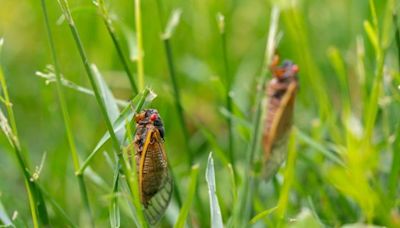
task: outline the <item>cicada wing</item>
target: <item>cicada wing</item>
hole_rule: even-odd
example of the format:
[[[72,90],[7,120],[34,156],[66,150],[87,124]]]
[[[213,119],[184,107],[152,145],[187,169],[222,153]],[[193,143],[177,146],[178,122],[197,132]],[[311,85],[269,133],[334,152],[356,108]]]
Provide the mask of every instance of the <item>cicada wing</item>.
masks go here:
[[[172,196],[173,188],[173,180],[172,176],[168,170],[166,178],[165,176],[164,183],[163,185],[159,190],[149,201],[147,207],[145,207],[144,212],[146,218],[149,223],[153,225],[155,224],[161,219],[165,212],[168,206]]]
[[[160,220],[168,206],[172,195],[173,187],[173,180],[167,165],[167,160],[162,139],[158,130],[154,127],[147,130],[146,137],[141,156],[139,170],[139,180],[140,184],[141,200],[144,206],[144,212],[147,219],[150,224],[155,224]]]
[[[264,177],[267,179],[274,175],[287,156],[287,142],[291,127],[292,123],[294,106],[295,94],[297,87],[297,82],[293,81],[289,86],[285,94],[282,98],[281,101],[272,121],[271,126],[269,130],[264,136],[265,163],[263,167],[264,167]]]

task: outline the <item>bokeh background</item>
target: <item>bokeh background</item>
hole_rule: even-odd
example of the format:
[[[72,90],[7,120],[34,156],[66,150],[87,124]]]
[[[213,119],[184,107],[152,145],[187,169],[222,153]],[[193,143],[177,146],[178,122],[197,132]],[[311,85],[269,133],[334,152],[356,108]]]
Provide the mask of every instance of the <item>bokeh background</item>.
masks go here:
[[[194,227],[209,224],[207,189],[204,174],[209,151],[219,149],[223,154],[227,149],[227,130],[225,118],[221,110],[224,106],[223,61],[220,36],[216,16],[219,12],[226,16],[227,49],[234,104],[234,114],[238,120],[234,122],[235,139],[234,144],[237,169],[242,174],[251,132],[249,125],[254,114],[258,80],[264,64],[264,55],[272,4],[280,5],[282,12],[279,28],[283,35],[278,50],[282,58],[294,60],[300,67],[300,89],[296,100],[295,127],[331,152],[346,148],[346,127],[342,118],[343,96],[340,73],[344,75],[349,86],[352,112],[356,123],[362,123],[377,70],[376,54],[364,28],[364,22],[372,20],[369,1],[349,1],[345,0],[325,1],[312,0],[306,1],[227,0],[223,1],[201,0],[171,0],[162,2],[163,21],[167,20],[172,11],[178,8],[182,10],[181,20],[172,37],[171,42],[183,107],[186,118],[194,161],[200,165],[198,196],[203,203],[202,212],[195,203],[191,213]],[[35,71],[43,71],[52,61],[40,1],[22,1],[0,0],[0,37],[5,38],[1,61],[14,109],[21,143],[33,169],[41,163],[42,156],[46,155],[39,181],[77,224],[86,225],[78,186],[74,173],[60,108],[54,83],[47,84],[44,79],[35,75]],[[394,198],[385,197],[394,154],[399,152],[400,146],[397,134],[399,127],[398,121],[399,89],[398,52],[394,37],[395,21],[388,33],[389,40],[385,55],[384,79],[382,83],[377,118],[372,139],[374,161],[363,169],[368,185],[378,198],[395,204],[385,204],[387,216],[379,216],[379,206],[373,203],[374,215],[369,219],[357,196],[358,185],[350,186],[356,192],[338,187],[341,183],[350,185],[354,183],[339,175],[343,182],[336,181],[335,164],[302,140],[298,140],[296,170],[291,192],[287,218],[294,218],[305,208],[310,208],[310,201],[316,215],[325,225],[332,226],[360,222],[382,225],[392,225],[399,221],[399,189],[396,184]],[[159,110],[166,129],[166,150],[182,196],[186,196],[188,179],[188,157],[179,120],[174,103],[174,93],[168,71],[161,35],[165,25],[161,25],[156,0],[142,1],[145,82],[158,96],[150,106]],[[70,0],[69,4],[90,62],[97,65],[116,98],[127,101],[132,98],[129,82],[118,58],[110,37],[96,8],[90,0]],[[94,98],[71,89],[65,89],[75,139],[80,157],[86,158],[106,130],[103,118]],[[18,211],[17,224],[32,225],[22,176],[14,155],[5,137],[0,135],[0,199],[9,214]],[[47,1],[49,14],[62,73],[65,78],[85,87],[90,86],[76,47],[57,1]],[[126,57],[136,54],[132,44],[135,32],[133,1],[106,1]],[[224,222],[228,220],[232,211],[231,188],[226,166],[217,152],[215,159],[217,186]],[[90,201],[99,227],[109,227],[108,214],[109,194],[88,178]],[[260,180],[260,192],[252,199],[255,203],[254,214],[276,205],[279,194],[271,183],[265,183]],[[112,184],[113,171],[108,165],[103,155],[99,152],[90,166],[108,185]],[[387,1],[374,1],[381,29],[384,25],[384,19],[388,17]],[[57,215],[50,210],[52,222],[55,226],[64,226],[57,222]],[[122,226],[132,223],[129,216],[122,215]],[[281,171],[273,182],[279,186],[283,180]],[[335,54],[342,60],[343,68],[336,67]],[[164,226],[172,225],[174,216],[167,216]],[[128,61],[132,72],[136,72],[136,62]],[[112,147],[108,144],[102,150],[112,155]],[[214,143],[204,133],[204,129],[213,135]],[[398,1],[395,5],[390,13],[398,12]],[[176,203],[173,199],[171,210],[177,211]],[[360,71],[360,58],[364,62]],[[364,127],[356,124],[352,128]]]

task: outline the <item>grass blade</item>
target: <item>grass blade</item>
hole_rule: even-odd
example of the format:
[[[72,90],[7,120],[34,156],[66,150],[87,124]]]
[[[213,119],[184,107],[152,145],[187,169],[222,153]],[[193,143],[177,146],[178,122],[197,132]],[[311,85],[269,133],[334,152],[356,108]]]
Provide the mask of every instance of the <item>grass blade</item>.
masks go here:
[[[153,92],[147,89],[136,96],[130,103],[130,105],[126,106],[114,122],[113,125],[113,130],[118,137],[119,135],[118,141],[122,143],[124,140],[125,135],[127,131],[126,128],[126,121],[132,120],[133,116],[141,110],[145,103],[145,102],[149,102],[153,100],[156,96]],[[103,145],[110,139],[110,135],[108,130],[102,137],[96,145],[94,149],[83,163],[79,173],[83,173],[86,168],[89,164],[93,158],[98,152]]]
[[[6,227],[11,227],[11,226],[15,227],[14,224],[13,224],[11,219],[8,215],[0,199],[0,220],[3,226],[4,225]]]
[[[119,170],[119,165],[117,162],[115,166],[113,185],[113,191],[111,197],[111,201],[109,211],[110,215],[109,216],[110,222],[110,226],[114,228],[119,227],[120,227],[120,213],[118,199],[118,194]]]
[[[130,84],[134,94],[134,95],[139,93],[138,89],[134,80],[133,75],[130,70],[128,64],[124,55],[116,33],[113,25],[113,21],[109,14],[104,2],[104,0],[98,0],[93,3],[97,6],[102,17],[105,25],[114,45],[121,63],[124,69],[127,74]]]
[[[268,66],[269,66],[278,41],[278,24],[280,11],[278,7],[273,7],[271,14],[271,18],[265,54],[265,66],[263,66],[263,71],[260,80],[260,87],[256,100],[256,111],[253,120],[251,141],[247,149],[245,175],[243,186],[240,193],[239,202],[235,206],[232,220],[234,224],[241,226],[246,226],[250,215],[250,211],[248,211],[249,201],[248,197],[252,195],[254,180],[254,178],[251,173],[254,166],[254,158],[257,152],[259,151],[261,135],[261,123],[263,123],[264,113],[267,110],[263,109],[265,101],[265,89],[268,72]]]
[[[252,218],[249,223],[251,224],[255,224],[257,222],[261,219],[269,215],[274,212],[277,208],[278,207],[274,207],[272,208],[271,208],[261,212]]]
[[[215,179],[214,166],[214,162],[212,156],[212,152],[210,152],[208,159],[207,167],[206,172],[206,179],[208,186],[209,199],[210,203],[211,223],[211,227],[216,228],[223,228],[223,224],[220,207],[218,202],[218,198],[216,194],[216,186]]]
[[[135,22],[136,30],[137,50],[138,54],[137,61],[137,67],[138,85],[139,91],[143,90],[145,85],[144,80],[144,60],[143,45],[143,41],[142,36],[143,38],[142,28],[141,7],[141,0],[134,0],[135,4]]]
[[[176,223],[173,228],[182,228],[185,226],[185,222],[188,216],[190,208],[191,208],[192,202],[196,192],[197,186],[197,182],[199,169],[199,165],[196,165],[192,166],[190,178],[191,179],[187,195],[186,200],[185,200],[180,212]]]
[[[223,81],[225,85],[225,90],[226,108],[229,114],[233,114],[233,103],[231,94],[231,90],[232,86],[228,62],[227,45],[225,27],[225,18],[223,14],[218,14],[217,19],[219,27],[221,40],[222,51],[224,67],[224,74],[225,76]],[[228,130],[228,156],[234,172],[236,178],[235,157],[234,146],[233,121],[231,116],[227,116],[226,118]]]
[[[18,137],[17,128],[14,113],[12,108],[12,104],[9,97],[8,92],[7,86],[1,65],[0,61],[0,81],[2,92],[4,96],[0,96],[5,103],[8,115],[11,122],[11,127],[8,120],[0,109],[0,127],[3,132],[7,138],[13,148],[15,152],[16,157],[24,178],[24,182],[28,197],[28,199],[34,227],[39,227],[39,220],[43,225],[47,225],[49,222],[44,200],[41,196],[40,190],[36,189],[36,183],[30,181],[31,175],[29,171],[29,168],[22,153]],[[0,42],[0,57],[1,55],[4,41],[1,37]]]
[[[175,105],[178,115],[184,139],[184,141],[189,161],[189,165],[193,165],[193,156],[189,144],[189,132],[187,128],[184,113],[183,107],[181,101],[181,96],[176,74],[174,61],[173,57],[173,53],[170,41],[173,32],[178,24],[180,20],[181,10],[175,10],[172,14],[167,26],[166,30],[162,36],[168,65],[169,76],[170,76],[174,92]]]

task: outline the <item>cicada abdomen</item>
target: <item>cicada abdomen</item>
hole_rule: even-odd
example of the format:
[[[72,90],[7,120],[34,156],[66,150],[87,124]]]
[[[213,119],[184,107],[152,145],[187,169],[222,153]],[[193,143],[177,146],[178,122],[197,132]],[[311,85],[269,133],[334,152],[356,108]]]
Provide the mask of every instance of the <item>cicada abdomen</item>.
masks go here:
[[[297,72],[299,67],[290,61],[286,61],[280,66],[278,66],[279,60],[278,56],[275,56],[271,69],[273,77],[270,81],[267,87],[268,102],[267,113],[263,135],[264,162],[263,171],[265,178],[268,179],[275,174],[287,156],[287,143],[290,131],[292,125],[295,97],[298,86]]]
[[[136,124],[136,132],[134,141],[135,149],[135,157],[139,182],[139,187],[141,202],[144,207],[144,213],[149,223],[154,224],[160,220],[168,206],[170,201],[173,189],[173,181],[168,168],[167,158],[164,148],[164,128],[160,117],[157,111],[153,109],[148,109],[143,111],[135,116]]]

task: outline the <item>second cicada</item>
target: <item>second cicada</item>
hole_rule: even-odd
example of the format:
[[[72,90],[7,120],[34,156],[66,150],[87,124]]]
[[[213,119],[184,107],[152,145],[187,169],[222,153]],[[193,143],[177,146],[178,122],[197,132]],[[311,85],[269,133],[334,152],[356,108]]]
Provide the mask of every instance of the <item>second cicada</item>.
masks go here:
[[[298,88],[298,81],[297,77],[298,69],[297,65],[290,61],[286,61],[279,67],[279,57],[275,55],[271,68],[273,77],[268,84],[267,91],[268,100],[267,113],[263,136],[264,162],[263,168],[264,177],[268,179],[275,174],[287,156],[287,143],[290,130],[292,126],[294,107],[296,92]]]
[[[136,126],[136,132],[134,140],[135,152],[135,158],[138,176],[141,201],[143,205],[146,218],[150,224],[155,224],[161,219],[170,201],[173,189],[173,181],[168,167],[167,158],[164,147],[164,126],[157,110],[153,109],[148,109],[141,112],[135,116]]]

